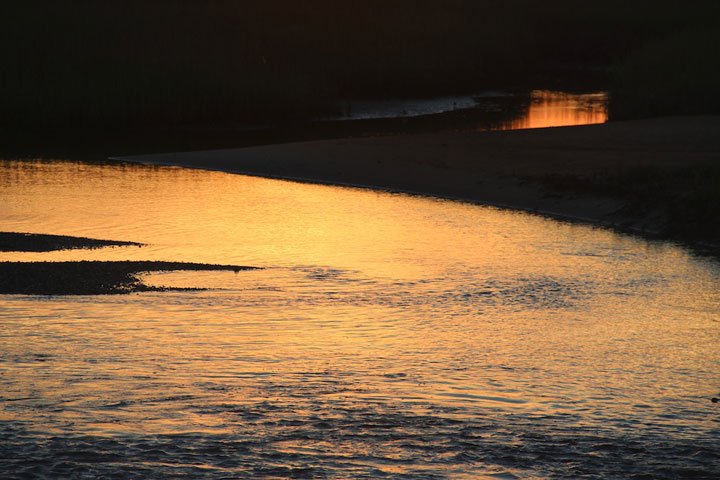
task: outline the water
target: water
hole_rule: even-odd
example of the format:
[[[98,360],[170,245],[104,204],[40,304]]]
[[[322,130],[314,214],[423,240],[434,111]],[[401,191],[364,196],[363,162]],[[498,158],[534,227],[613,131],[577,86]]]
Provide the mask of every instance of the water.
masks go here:
[[[572,94],[564,92],[558,92],[537,90],[530,93],[530,101],[526,108],[516,118],[500,122],[492,128],[499,130],[510,130],[596,124],[607,122],[608,118],[607,104],[608,100],[608,94],[603,92],[586,94]]]
[[[507,97],[511,95],[500,92],[490,92],[475,96],[468,95],[460,96],[449,96],[430,98],[410,98],[386,100],[379,99],[375,100],[345,100],[339,107],[342,113],[336,116],[327,117],[326,120],[356,120],[386,118],[403,118],[437,114],[461,110],[477,108],[479,104],[479,98],[486,98]]]
[[[557,91],[534,90],[525,95],[516,95],[500,92],[485,92],[477,95],[453,96],[424,99],[360,100],[347,101],[342,106],[343,114],[326,120],[353,120],[415,117],[461,111],[473,113],[465,122],[480,130],[503,130],[553,127],[605,123],[608,119],[607,103],[609,98],[606,92],[597,92],[581,94]]]
[[[0,163],[0,230],[77,235],[144,242],[148,246],[45,253],[2,253],[0,260],[136,259],[209,262],[261,266],[264,270],[233,272],[178,272],[146,276],[147,283],[211,288],[203,291],[148,292],[124,296],[70,297],[0,296],[0,471],[3,478],[244,478],[713,478],[720,469],[720,409],[709,400],[720,393],[718,347],[720,339],[720,265],[670,244],[649,242],[594,228],[451,201],[164,167],[9,161]]]

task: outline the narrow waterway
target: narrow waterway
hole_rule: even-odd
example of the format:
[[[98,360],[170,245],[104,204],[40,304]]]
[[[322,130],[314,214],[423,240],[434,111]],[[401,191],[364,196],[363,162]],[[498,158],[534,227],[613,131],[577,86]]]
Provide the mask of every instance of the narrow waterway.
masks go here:
[[[0,260],[143,259],[256,265],[266,269],[240,272],[180,272],[148,276],[152,284],[208,288],[204,290],[142,293],[123,296],[0,296],[0,471],[3,477],[208,478],[710,478],[720,470],[720,410],[709,399],[720,394],[720,265],[671,244],[654,243],[589,227],[456,202],[363,190],[293,183],[214,172],[134,165],[4,161],[0,163],[0,230],[61,234],[144,242],[147,246],[47,253],[2,253]]]
[[[486,92],[475,95],[441,97],[421,99],[367,100],[348,100],[342,103],[340,107],[343,113],[325,120],[355,120],[408,118],[464,112],[467,116],[465,126],[480,130],[507,130],[567,126],[605,123],[608,119],[608,92],[575,93],[544,90],[533,90],[524,94],[514,94],[503,92]]]

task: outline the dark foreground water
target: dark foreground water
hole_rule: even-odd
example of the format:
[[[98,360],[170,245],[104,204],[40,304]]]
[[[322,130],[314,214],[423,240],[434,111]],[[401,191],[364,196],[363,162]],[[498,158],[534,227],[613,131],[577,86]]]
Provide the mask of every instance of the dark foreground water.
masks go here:
[[[180,272],[148,276],[152,284],[205,287],[209,290],[89,297],[0,296],[0,478],[595,478],[638,479],[715,478],[720,470],[720,407],[709,400],[720,393],[720,265],[669,244],[655,244],[593,228],[460,203],[353,189],[299,184],[202,171],[140,166],[97,166],[60,162],[1,162],[0,169],[0,230],[77,235],[144,242],[148,246],[36,254],[0,253],[0,260],[140,259],[248,264],[268,268],[241,272]]]

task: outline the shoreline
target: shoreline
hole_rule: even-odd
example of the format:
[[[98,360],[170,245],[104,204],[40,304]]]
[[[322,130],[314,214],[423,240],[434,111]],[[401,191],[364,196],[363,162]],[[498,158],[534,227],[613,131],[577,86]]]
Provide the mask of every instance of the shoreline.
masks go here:
[[[253,270],[259,267],[165,261],[81,261],[0,261],[0,295],[93,295],[124,294],[155,291],[190,290],[195,289],[168,287],[147,286],[138,275],[151,272],[188,270],[199,271],[230,271]],[[0,232],[0,252],[47,252],[60,250],[109,248],[121,246],[145,246],[141,243],[124,241],[103,240],[84,237],[8,232]]]
[[[61,235],[36,234],[32,233],[16,232],[0,232],[0,252],[47,252],[61,250],[84,249],[96,249],[108,247],[131,246],[141,247],[145,245],[137,242],[95,239],[86,237],[81,237]]]
[[[257,267],[244,266],[160,261],[67,261],[63,262],[0,262],[0,295],[96,295],[125,294],[141,292],[160,292],[178,290],[203,290],[193,288],[159,287],[146,285],[138,275],[144,273],[174,271],[232,271],[236,273],[240,271],[257,269]]]
[[[676,212],[688,198],[714,186],[704,169],[709,169],[712,176],[720,164],[720,116],[671,117],[569,127],[500,131],[444,132],[310,141],[240,148],[109,158],[115,161],[210,170],[302,182],[371,189],[456,200],[537,214],[565,221],[587,223],[649,238],[676,241],[712,251],[720,251],[720,237],[713,229],[713,218],[702,217],[688,202],[687,212]],[[711,184],[697,186],[682,179],[689,173]],[[715,215],[720,205],[710,204],[710,214]],[[692,220],[691,226],[681,224]]]

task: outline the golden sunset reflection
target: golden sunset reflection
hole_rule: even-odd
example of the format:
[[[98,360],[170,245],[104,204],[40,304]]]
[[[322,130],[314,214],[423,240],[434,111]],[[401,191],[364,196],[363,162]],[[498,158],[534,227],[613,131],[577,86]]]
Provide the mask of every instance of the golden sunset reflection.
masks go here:
[[[580,94],[573,94],[541,90],[531,92],[529,106],[527,111],[515,119],[501,124],[495,129],[502,130],[508,130],[568,126],[605,123],[608,119],[607,104],[608,98],[606,93]]]
[[[635,428],[628,417],[669,428],[680,423],[673,412],[684,410],[683,431],[705,431],[716,424],[700,412],[695,399],[711,393],[718,372],[715,357],[719,338],[720,270],[673,245],[656,244],[602,230],[462,203],[365,190],[312,185],[193,170],[124,165],[4,162],[0,164],[0,230],[74,235],[143,242],[146,246],[29,254],[1,253],[0,260],[168,260],[261,266],[264,270],[233,272],[178,272],[147,275],[150,284],[209,289],[91,297],[0,296],[0,350],[9,361],[2,364],[4,398],[15,400],[0,406],[0,419],[15,421],[32,416],[45,431],[114,435],[244,435],[262,442],[298,431],[302,441],[291,438],[271,444],[288,452],[327,448],[322,437],[308,438],[303,428],[362,431],[351,443],[335,442],[339,453],[379,447],[390,457],[397,446],[362,439],[371,424],[407,435],[434,435],[421,426],[437,421],[450,432],[481,421],[500,426],[515,418],[550,418],[548,436],[564,430],[567,420],[620,435]],[[62,405],[50,414],[39,416],[45,405]]]

